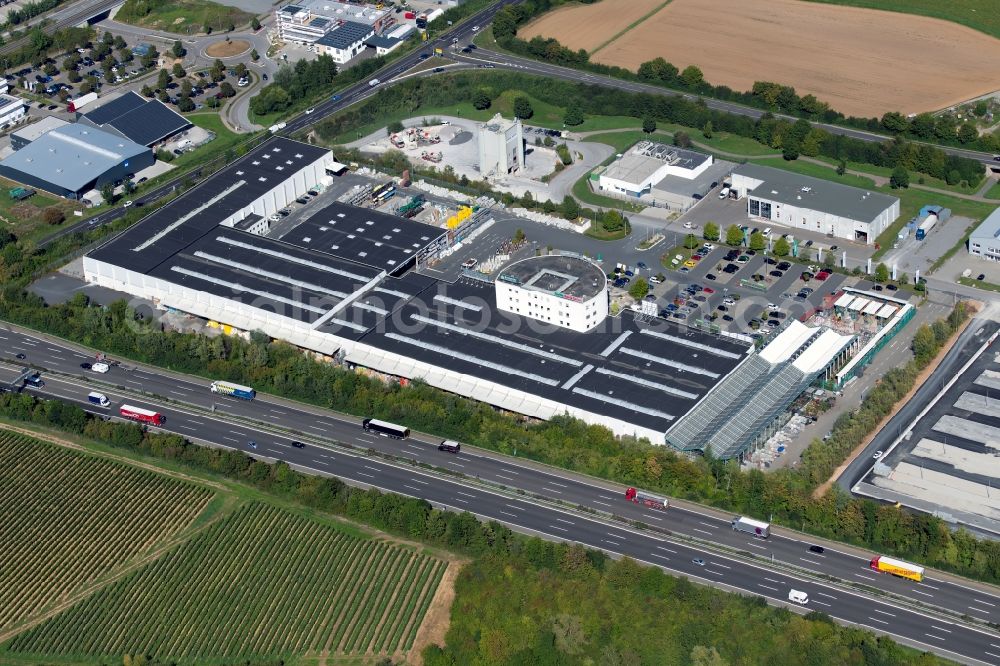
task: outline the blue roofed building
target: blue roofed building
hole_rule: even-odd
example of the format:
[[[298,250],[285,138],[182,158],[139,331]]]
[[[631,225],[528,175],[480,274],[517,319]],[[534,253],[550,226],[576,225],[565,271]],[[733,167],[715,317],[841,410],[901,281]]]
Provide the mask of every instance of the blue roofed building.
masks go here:
[[[54,129],[35,139],[0,162],[0,175],[13,181],[71,199],[79,199],[90,190],[97,189],[109,182],[113,183],[152,165],[155,161],[154,153],[147,146],[133,142],[121,136],[82,124],[70,124]]]
[[[84,113],[77,113],[77,123],[85,124],[117,135],[144,146],[151,147],[164,143],[179,133],[191,127],[191,123],[183,116],[157,100],[149,100],[134,92],[129,92]]]

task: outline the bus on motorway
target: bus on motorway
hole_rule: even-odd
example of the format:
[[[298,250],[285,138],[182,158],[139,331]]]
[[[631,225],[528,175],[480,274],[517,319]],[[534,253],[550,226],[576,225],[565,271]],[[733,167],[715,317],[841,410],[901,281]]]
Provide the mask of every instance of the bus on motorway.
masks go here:
[[[211,392],[247,400],[253,400],[256,394],[253,388],[223,381],[214,381],[211,385]]]
[[[366,418],[362,424],[365,431],[375,433],[379,435],[397,439],[403,439],[409,436],[410,430],[402,426],[374,419]]]
[[[120,416],[124,418],[152,425],[162,425],[165,421],[165,417],[161,414],[155,411],[142,408],[126,404],[123,404],[120,408]]]

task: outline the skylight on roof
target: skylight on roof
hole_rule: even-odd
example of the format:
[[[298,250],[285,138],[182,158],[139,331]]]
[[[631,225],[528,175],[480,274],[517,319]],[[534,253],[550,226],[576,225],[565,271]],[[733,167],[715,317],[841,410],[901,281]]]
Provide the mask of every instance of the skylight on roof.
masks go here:
[[[357,237],[353,234],[348,234],[347,237],[349,239],[354,239]]]
[[[363,251],[362,251],[358,253],[359,258],[360,257],[363,258],[367,256],[367,252]]]

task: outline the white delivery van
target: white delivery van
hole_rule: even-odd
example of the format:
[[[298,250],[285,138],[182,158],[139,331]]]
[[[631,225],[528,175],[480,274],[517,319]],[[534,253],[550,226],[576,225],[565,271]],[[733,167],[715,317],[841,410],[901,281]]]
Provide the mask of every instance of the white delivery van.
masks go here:
[[[806,592],[793,589],[790,589],[788,596],[788,600],[796,603],[804,605],[808,603],[808,595]]]
[[[721,199],[725,199],[729,196],[730,192],[730,188],[728,187],[723,187],[721,191],[720,190],[719,198]]]
[[[92,364],[91,368],[92,371],[103,374],[109,372],[110,367],[107,363],[100,362]]]

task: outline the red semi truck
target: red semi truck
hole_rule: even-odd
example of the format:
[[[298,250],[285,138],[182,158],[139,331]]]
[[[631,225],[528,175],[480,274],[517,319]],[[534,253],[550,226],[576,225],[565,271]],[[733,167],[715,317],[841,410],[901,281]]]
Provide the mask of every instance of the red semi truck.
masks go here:
[[[124,418],[156,426],[162,425],[165,421],[165,417],[158,412],[125,404],[120,407],[120,416]]]
[[[631,487],[625,491],[625,498],[630,501],[652,508],[661,510],[665,510],[669,507],[669,503],[668,499],[649,494]]]

